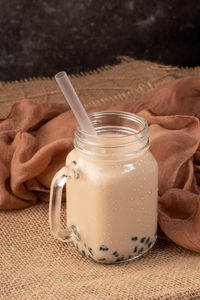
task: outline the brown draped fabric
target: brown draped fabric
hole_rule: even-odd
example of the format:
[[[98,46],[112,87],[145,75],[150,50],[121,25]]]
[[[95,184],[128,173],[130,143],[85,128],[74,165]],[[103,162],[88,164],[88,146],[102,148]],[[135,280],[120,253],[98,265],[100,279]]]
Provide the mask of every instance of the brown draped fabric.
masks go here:
[[[159,89],[144,95],[139,98],[121,102],[116,105],[100,107],[91,110],[122,110],[140,114],[147,120],[150,128],[151,150],[158,162],[159,168],[159,225],[165,235],[176,243],[189,249],[200,252],[200,129],[199,121],[200,113],[200,77],[188,77],[174,81]],[[48,200],[51,180],[56,171],[64,165],[66,155],[72,148],[73,133],[75,125],[75,121],[71,111],[64,104],[36,104],[27,100],[15,102],[8,117],[0,122],[0,209],[7,209],[13,208],[17,209],[26,207],[33,204],[38,200]]]

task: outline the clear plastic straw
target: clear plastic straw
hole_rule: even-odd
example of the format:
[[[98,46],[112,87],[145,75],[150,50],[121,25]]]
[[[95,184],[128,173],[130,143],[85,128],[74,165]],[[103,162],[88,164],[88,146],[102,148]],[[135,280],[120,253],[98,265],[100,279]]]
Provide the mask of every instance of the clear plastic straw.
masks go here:
[[[77,121],[82,130],[92,135],[97,135],[97,134],[85,110],[81,102],[72,85],[66,73],[67,72],[60,72],[55,75],[56,82],[57,82],[71,109],[74,114]]]

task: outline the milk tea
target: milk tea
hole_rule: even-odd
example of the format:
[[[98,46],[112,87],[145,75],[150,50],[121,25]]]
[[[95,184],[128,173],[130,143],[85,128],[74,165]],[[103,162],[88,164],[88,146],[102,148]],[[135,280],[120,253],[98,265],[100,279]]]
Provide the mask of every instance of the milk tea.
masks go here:
[[[99,263],[119,263],[139,257],[152,248],[156,240],[157,222],[157,208],[158,174],[157,162],[149,150],[148,126],[146,121],[139,116],[126,112],[106,111],[94,113],[90,116],[93,125],[98,135],[91,135],[84,131],[77,125],[74,138],[74,149],[67,155],[65,167],[58,171],[54,177],[51,185],[49,219],[51,231],[54,237],[64,242],[73,242],[78,251],[83,255]],[[62,189],[66,183],[67,215],[67,227],[63,229],[60,223],[60,210],[62,194]]]
[[[67,186],[67,224],[69,228],[72,224],[78,228],[81,239],[74,242],[77,249],[84,255],[98,262],[107,263],[111,263],[120,262],[132,259],[141,255],[152,247],[156,240],[157,220],[157,195],[158,175],[157,164],[150,151],[148,150],[140,154],[124,159],[112,160],[112,154],[110,160],[98,159],[80,153],[75,149],[69,153],[66,162],[66,166],[70,165],[72,161],[76,161],[75,171],[79,174],[78,179],[69,180]]]

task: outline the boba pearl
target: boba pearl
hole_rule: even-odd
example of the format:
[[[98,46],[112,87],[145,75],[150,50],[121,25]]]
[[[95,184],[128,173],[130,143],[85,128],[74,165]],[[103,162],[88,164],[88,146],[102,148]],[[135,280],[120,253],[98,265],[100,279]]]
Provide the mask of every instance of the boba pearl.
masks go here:
[[[116,257],[120,256],[119,255],[117,251],[115,251],[111,254],[114,255]]]
[[[123,255],[122,257],[116,259],[116,262],[119,262],[124,260],[124,259]]]
[[[100,258],[99,261],[106,261],[106,258]]]
[[[150,240],[150,238],[148,237],[145,243],[146,244],[148,244]]]
[[[91,255],[94,256],[94,252],[93,252],[92,248],[89,247],[88,249]]]
[[[107,246],[103,245],[101,246],[100,246],[99,250],[102,251],[108,251],[109,249]]]

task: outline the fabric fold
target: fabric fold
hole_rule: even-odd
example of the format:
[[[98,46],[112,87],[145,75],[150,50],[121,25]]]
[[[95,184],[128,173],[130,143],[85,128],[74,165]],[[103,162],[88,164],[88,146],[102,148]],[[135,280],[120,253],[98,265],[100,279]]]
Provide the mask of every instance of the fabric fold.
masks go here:
[[[176,80],[161,88],[153,91],[136,99],[132,99],[115,104],[92,108],[88,112],[104,110],[121,110],[139,114],[147,120],[150,128],[151,150],[157,161],[159,166],[159,225],[165,235],[179,245],[195,251],[200,252],[200,121],[200,77],[189,77]],[[17,209],[29,206],[40,200],[48,201],[50,183],[54,174],[65,164],[65,159],[68,153],[73,147],[73,134],[75,126],[75,120],[72,113],[66,105],[52,103],[48,104],[37,104],[26,99],[15,103],[6,119],[0,121],[0,209]]]

